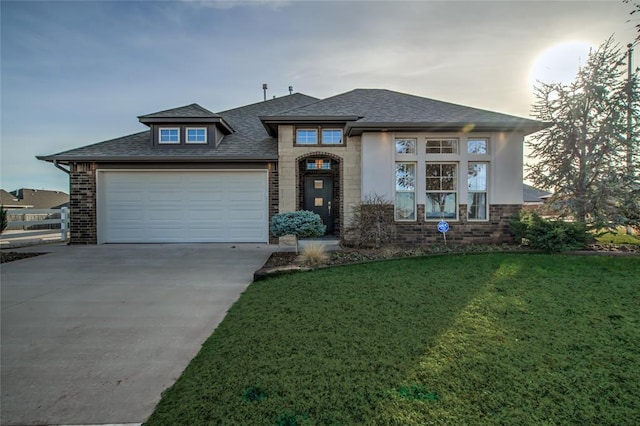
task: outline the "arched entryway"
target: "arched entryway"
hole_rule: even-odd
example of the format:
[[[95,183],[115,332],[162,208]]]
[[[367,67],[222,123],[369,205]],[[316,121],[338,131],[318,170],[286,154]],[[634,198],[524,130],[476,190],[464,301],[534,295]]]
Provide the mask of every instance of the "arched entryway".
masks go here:
[[[341,231],[342,203],[341,196],[341,184],[340,180],[342,164],[341,158],[331,154],[318,152],[299,157],[297,162],[298,174],[298,208],[315,212],[320,216],[327,227],[326,235],[339,236]]]

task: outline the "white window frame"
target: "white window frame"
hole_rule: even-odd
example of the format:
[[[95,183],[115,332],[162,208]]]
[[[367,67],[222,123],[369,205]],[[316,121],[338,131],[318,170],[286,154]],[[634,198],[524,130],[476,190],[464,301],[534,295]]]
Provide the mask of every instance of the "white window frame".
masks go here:
[[[318,145],[319,137],[317,128],[296,128],[295,131],[295,144],[300,145]],[[316,137],[314,142],[300,142],[298,134],[301,131],[310,132],[314,132]]]
[[[206,144],[208,143],[207,136],[207,128],[205,127],[187,127],[185,130],[185,143],[188,144]],[[189,131],[193,131],[195,130],[200,130],[204,131],[204,141],[194,141],[189,139]]]
[[[425,140],[425,151],[426,155],[460,155],[460,138],[454,137],[444,137],[440,138],[430,137],[426,137]],[[443,142],[455,142],[454,149],[450,152],[443,152]],[[439,152],[429,152],[430,147],[429,146],[429,142],[439,142]],[[432,149],[436,147],[431,147]]]
[[[425,164],[424,174],[425,190],[424,192],[425,196],[425,212],[424,210],[425,221],[431,221],[450,220],[459,221],[459,212],[460,194],[459,185],[460,163],[455,161],[427,161]],[[425,184],[429,177],[427,174],[427,170],[430,165],[454,165],[455,169],[453,187],[454,189],[450,190],[448,189],[443,191],[441,182],[439,190],[429,190],[429,185]],[[432,193],[448,194],[452,193],[455,194],[455,204],[454,202],[455,213],[453,217],[448,216],[430,217],[427,215],[431,212],[428,211],[429,199],[428,194]],[[442,181],[443,176],[441,175],[437,177]]]
[[[396,137],[395,140],[395,151],[396,155],[416,155],[417,153],[417,138],[412,138],[408,137],[404,138]],[[398,143],[400,142],[405,145],[406,146],[410,146],[412,149],[408,152],[399,152],[398,149]],[[411,144],[404,144],[407,142],[414,142]]]
[[[474,156],[486,155],[490,154],[490,141],[488,137],[468,137],[467,140],[466,148],[467,154]],[[469,150],[469,144],[475,141],[484,141],[486,145],[486,152],[482,153],[473,152]]]
[[[320,132],[321,136],[321,144],[326,145],[340,145],[344,144],[344,137],[342,129],[336,128],[321,128]],[[324,133],[325,131],[330,132],[339,132],[340,134],[340,141],[338,142],[325,142],[324,137]]]
[[[406,161],[395,161],[395,182],[394,187],[395,187],[394,210],[394,220],[404,222],[413,222],[417,221],[417,202],[416,191],[418,176],[418,168],[416,162]],[[413,167],[413,190],[408,190],[398,189],[398,165],[408,165]],[[413,204],[412,217],[404,217],[400,214],[400,210],[398,207],[398,194],[413,194]]]
[[[178,127],[160,127],[158,130],[158,143],[161,144],[180,144],[180,128]],[[169,131],[171,130],[176,131],[177,133],[177,141],[169,141],[163,140],[163,131]]]
[[[489,221],[489,175],[490,171],[489,169],[490,165],[489,162],[481,161],[469,161],[467,167],[467,183],[468,187],[467,198],[467,220],[475,222],[485,222]],[[485,175],[484,190],[472,190],[470,187],[469,177],[470,179],[469,170],[474,164],[478,164],[486,166]],[[484,218],[471,218],[470,216],[472,203],[471,197],[475,194],[485,194]]]

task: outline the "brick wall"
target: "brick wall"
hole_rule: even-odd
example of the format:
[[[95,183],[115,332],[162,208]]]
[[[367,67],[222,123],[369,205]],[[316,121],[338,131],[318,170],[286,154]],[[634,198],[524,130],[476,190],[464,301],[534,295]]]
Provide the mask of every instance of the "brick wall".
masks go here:
[[[446,233],[447,242],[457,244],[478,244],[482,243],[495,244],[512,242],[513,238],[509,229],[509,221],[512,215],[520,213],[522,205],[490,205],[490,220],[483,222],[471,222],[466,219],[467,211],[467,205],[459,205],[460,221],[448,220],[451,229]],[[395,222],[396,228],[396,237],[392,244],[406,246],[416,246],[443,243],[443,236],[437,229],[437,221],[425,221],[424,216],[424,205],[418,204],[418,220],[413,222]],[[394,212],[393,205],[388,205],[388,213],[391,217]]]
[[[279,213],[279,180],[278,163],[270,163],[268,166],[269,173],[268,175],[269,213],[269,225],[271,222],[271,220],[274,215]],[[269,230],[269,244],[278,244],[278,238],[273,236]]]
[[[97,244],[96,204],[96,185],[95,170],[88,164],[81,163],[73,165],[70,175],[70,244]]]

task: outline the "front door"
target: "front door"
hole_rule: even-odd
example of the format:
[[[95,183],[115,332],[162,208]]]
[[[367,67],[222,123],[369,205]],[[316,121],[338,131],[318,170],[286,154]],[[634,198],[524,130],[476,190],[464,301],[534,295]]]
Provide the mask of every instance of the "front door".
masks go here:
[[[332,234],[334,231],[334,208],[333,195],[333,176],[305,176],[304,199],[304,209],[315,213],[319,215],[326,226],[326,234]]]

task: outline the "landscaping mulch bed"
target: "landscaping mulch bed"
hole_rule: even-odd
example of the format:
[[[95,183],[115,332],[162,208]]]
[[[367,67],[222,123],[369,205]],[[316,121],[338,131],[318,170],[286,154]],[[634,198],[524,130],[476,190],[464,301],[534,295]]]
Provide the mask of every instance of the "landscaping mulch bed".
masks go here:
[[[332,266],[398,258],[439,254],[460,253],[517,252],[530,252],[529,247],[511,244],[502,244],[500,245],[436,245],[409,249],[398,247],[386,247],[378,249],[368,248],[343,248],[339,251],[331,252],[328,260],[320,266]],[[304,268],[310,266],[297,259],[299,255],[294,252],[274,252],[262,268],[266,270],[293,269],[297,267]],[[629,244],[621,245],[596,243],[591,245],[585,250],[571,253],[578,254],[640,254],[640,245],[633,245]]]
[[[20,260],[37,256],[47,254],[46,252],[6,252],[2,251],[0,254],[0,263],[5,263]]]

